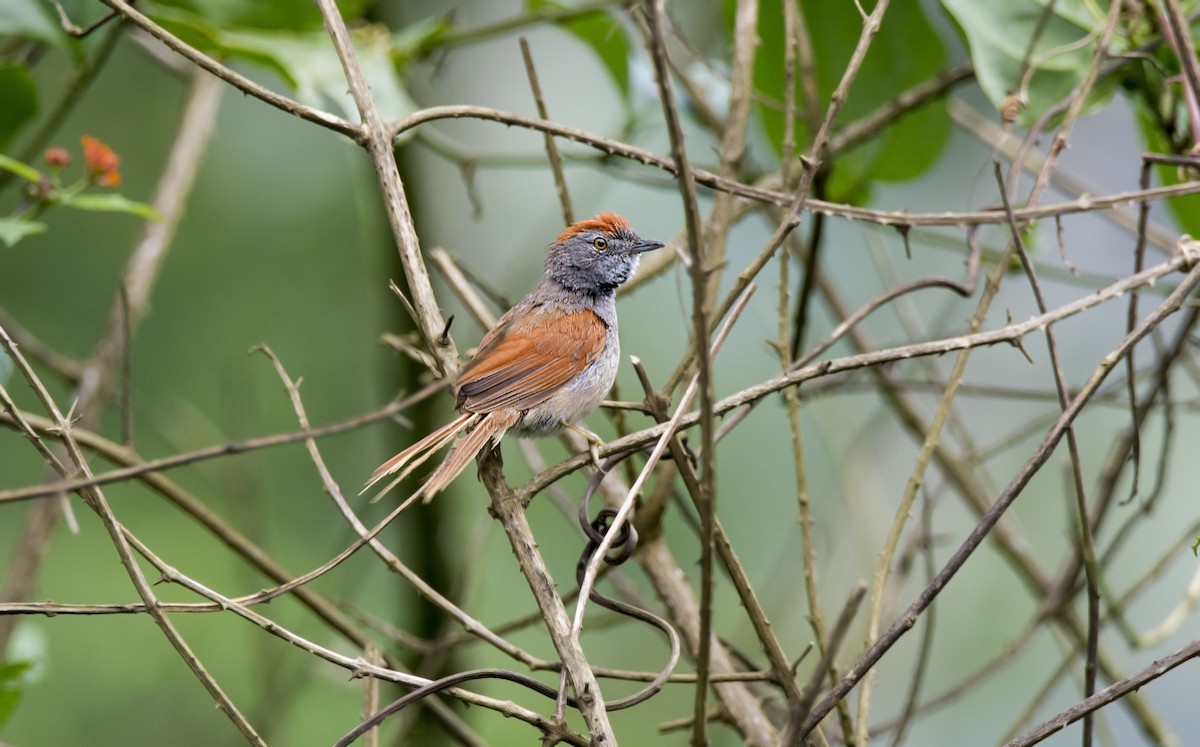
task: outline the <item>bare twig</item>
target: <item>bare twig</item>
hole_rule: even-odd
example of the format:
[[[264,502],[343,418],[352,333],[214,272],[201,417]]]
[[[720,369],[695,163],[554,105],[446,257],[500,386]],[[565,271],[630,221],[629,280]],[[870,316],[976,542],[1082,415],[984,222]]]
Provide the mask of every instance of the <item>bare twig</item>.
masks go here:
[[[650,0],[645,6],[650,35],[650,52],[671,145],[676,178],[684,209],[692,296],[692,344],[697,373],[695,385],[699,399],[699,412],[704,460],[700,472],[700,493],[697,507],[700,511],[702,526],[700,566],[701,570],[700,643],[696,661],[698,676],[695,698],[693,745],[706,744],[707,678],[710,662],[712,599],[712,557],[713,525],[716,509],[716,495],[713,405],[714,394],[708,345],[713,319],[708,283],[713,270],[701,240],[702,225],[695,183],[684,140],[683,130],[669,76],[665,42],[665,0]],[[752,0],[739,1],[739,30],[743,25],[747,7],[751,21],[749,33],[754,34],[754,21],[757,17],[757,3]],[[743,133],[735,129],[735,137]]]
[[[1167,30],[1166,34],[1177,57],[1183,72],[1185,100],[1189,114],[1193,143],[1200,139],[1200,83],[1200,62],[1197,58],[1196,50],[1189,29],[1189,22],[1182,9],[1178,0],[1164,0],[1163,4]]]
[[[367,83],[340,11],[333,0],[317,0],[324,22],[338,55],[362,121],[358,139],[368,152],[377,175],[385,209],[405,273],[415,312],[415,321],[428,348],[437,359],[442,376],[453,377],[459,370],[458,354],[452,340],[442,334],[447,327],[432,288],[409,207],[406,192],[395,160],[389,126],[383,121]]]
[[[102,334],[80,376],[75,395],[80,427],[90,429],[103,413],[127,323],[130,338],[146,313],[151,293],[179,222],[214,125],[219,105],[219,89],[210,78],[198,74],[192,81],[178,132],[156,189],[153,206],[161,219],[148,222],[126,265],[121,286],[127,294],[127,304],[119,299],[114,301]],[[38,582],[42,561],[61,515],[59,506],[43,502],[29,510],[25,527],[16,544],[0,601],[16,601],[28,598]],[[0,650],[4,650],[13,629],[9,620],[0,619]]]
[[[883,127],[894,122],[905,114],[946,95],[952,87],[974,78],[974,67],[968,61],[949,69],[900,93],[867,115],[843,127],[831,138],[829,148],[832,153],[841,153],[877,136]]]
[[[115,546],[119,558],[150,615],[172,646],[215,701],[217,708],[223,711],[250,744],[262,746],[266,744],[198,658],[170,620],[158,606],[158,600],[132,553],[123,528],[114,515],[102,491],[97,488],[90,488],[83,495],[86,502],[99,516]],[[15,364],[52,418],[62,435],[68,456],[74,468],[87,476],[89,467],[81,449],[71,436],[71,425],[8,335],[0,327],[0,345]]]
[[[470,282],[457,261],[445,250],[439,247],[430,251],[430,258],[434,265],[441,271],[454,294],[464,305],[484,330],[490,329],[497,320],[496,315],[484,305],[478,294],[473,291]]]
[[[311,438],[321,438],[354,430],[375,422],[395,419],[412,406],[443,389],[448,384],[439,380],[403,399],[371,412],[342,421],[309,430],[304,430],[229,442],[153,460],[136,460],[136,464],[83,478],[75,478],[36,486],[0,491],[0,504],[35,499],[67,492],[72,492],[90,487],[115,483],[217,458],[295,443]],[[84,436],[87,432],[82,429],[76,429],[77,436],[85,446],[93,446]]]
[[[1087,648],[1085,662],[1085,698],[1095,692],[1097,650],[1099,631],[1099,597],[1095,549],[1087,503],[1082,464],[1078,445],[1073,428],[1068,427],[1066,433],[1070,458],[1080,537],[1080,552],[1083,556],[1087,579]],[[1009,227],[1012,240],[1029,280],[1039,311],[1045,314],[1047,306],[1035,269],[1025,249],[1020,229],[1010,217]],[[1052,325],[1047,325],[1044,330],[1060,408],[1064,411],[1070,406],[1070,398]],[[994,173],[1005,210],[1011,214],[1011,207],[1003,179],[999,162],[994,162]],[[1093,724],[1090,714],[1084,720],[1083,747],[1091,746]]]
[[[904,706],[898,719],[891,743],[893,747],[900,747],[904,742],[905,734],[916,713],[922,689],[934,649],[935,615],[936,601],[931,605],[924,615],[922,634],[917,662]],[[930,583],[936,571],[933,534],[932,527],[933,501],[927,494],[922,504],[921,519],[920,551],[926,570],[926,584]]]
[[[1008,743],[1007,747],[1028,747],[1042,741],[1083,717],[1114,701],[1134,692],[1180,665],[1200,655],[1200,640],[1195,640],[1133,675],[1102,690],[1065,711],[1035,727]]]
[[[545,146],[562,212],[565,226],[575,222],[569,193],[562,167],[562,160],[558,150],[556,141],[552,135],[544,133]],[[544,120],[548,120],[549,116],[542,93],[528,43],[525,37],[521,37],[519,41],[527,75],[534,98],[539,117]]]
[[[799,730],[804,719],[808,714],[820,691],[820,683],[832,666],[833,662],[866,594],[867,586],[860,581],[853,588],[830,634],[828,645],[804,689],[804,695],[791,712],[787,728],[781,739],[781,745],[800,745],[802,740]]]
[[[68,383],[77,384],[84,368],[78,361],[62,354],[35,336],[33,332],[27,329],[4,308],[0,306],[0,326],[4,326],[10,336],[29,358],[41,364]]]
[[[234,86],[245,93],[255,97],[283,111],[360,141],[364,136],[361,127],[326,112],[318,110],[276,93],[237,73],[174,36],[123,0],[101,0],[107,5],[126,19],[199,67]]]
[[[646,482],[666,450],[669,439],[683,419],[696,395],[697,380],[695,376],[677,406],[675,412],[657,437],[657,442],[634,483],[629,489],[603,542],[599,545],[580,585],[580,602],[577,606],[572,628],[576,635],[582,628],[585,605],[582,600],[587,598],[598,574],[604,558],[608,553],[634,507],[634,500],[640,493]],[[715,357],[757,286],[751,286],[744,294],[734,311],[719,331],[708,353],[709,357]],[[602,453],[620,453],[625,450],[610,451],[611,446],[601,449]]]
[[[448,105],[425,108],[398,121],[392,128],[393,137],[428,122],[444,119],[472,118],[549,133],[595,148],[605,153],[656,168],[673,175],[677,172],[672,160],[649,151],[558,123],[510,113],[490,107],[466,105]],[[972,224],[1004,224],[1007,218],[1002,210],[921,213],[904,210],[879,210],[826,201],[809,197],[802,207],[825,215],[889,226],[938,226],[955,227]],[[1086,195],[1071,201],[1015,209],[1013,217],[1022,222],[1057,216],[1101,211],[1146,201],[1157,201],[1168,198],[1200,193],[1200,181],[1190,181],[1177,184],[1100,196]],[[795,201],[796,193],[724,179],[712,172],[693,166],[691,171],[697,185],[724,191],[765,204],[788,207]]]
[[[1164,319],[1179,308],[1187,296],[1200,280],[1200,264],[1188,273],[1178,288],[1104,359],[1017,474],[959,548],[939,572],[933,581],[849,671],[840,683],[805,720],[801,735],[807,734],[829,711],[837,700],[843,697],[911,626],[984,539],[1035,474],[1050,456],[1067,429],[1112,369],[1129,350]]]
[[[773,393],[804,382],[839,373],[922,356],[936,356],[964,349],[1012,342],[1041,329],[1044,325],[1065,319],[1123,295],[1131,289],[1152,283],[1188,264],[1188,260],[1180,255],[1140,273],[1125,277],[1103,289],[1042,315],[1037,315],[1023,322],[1014,322],[997,329],[901,346],[823,361],[771,378],[717,401],[714,406],[716,414],[720,415]],[[568,459],[536,476],[522,488],[522,492],[532,495],[564,476],[590,462],[590,455],[583,454]],[[608,443],[599,449],[602,457],[658,439],[665,430],[665,426],[654,426]],[[699,421],[694,414],[683,416],[680,426],[690,427]]]
[[[617,744],[606,710],[604,698],[576,635],[572,631],[571,622],[562,601],[554,590],[553,579],[539,551],[525,513],[524,501],[507,485],[497,454],[485,453],[480,462],[480,475],[492,498],[491,510],[504,528],[514,553],[537,602],[554,646],[562,662],[564,672],[574,692],[578,707],[594,743]]]
[[[401,509],[396,510],[373,529],[368,529],[350,507],[320,454],[314,438],[310,437],[304,442],[326,492],[360,539],[329,562],[314,571],[292,580],[269,593],[276,596],[283,589],[300,586],[332,569],[336,563],[364,544],[368,545],[390,570],[405,578],[420,593],[462,625],[465,630],[487,642],[517,660],[534,667],[542,662],[496,634],[440,593],[406,565],[393,553],[374,537]],[[308,432],[310,428],[308,418],[300,396],[298,386],[287,373],[278,357],[264,345],[261,350],[271,361],[286,390],[300,425]],[[251,599],[258,602],[265,594],[261,592]]]
[[[418,687],[430,684],[429,679],[373,664],[359,656],[351,657],[306,639],[233,599],[225,596],[176,571],[143,544],[131,537],[129,540],[145,558],[161,572],[165,578],[211,600],[224,609],[246,620],[272,635],[337,666],[347,670],[355,677],[372,676],[388,681]],[[453,687],[445,692],[467,703],[491,708],[507,716],[522,720],[544,731],[553,728],[547,719],[510,701],[503,701]],[[582,740],[575,738],[572,743],[581,744]]]

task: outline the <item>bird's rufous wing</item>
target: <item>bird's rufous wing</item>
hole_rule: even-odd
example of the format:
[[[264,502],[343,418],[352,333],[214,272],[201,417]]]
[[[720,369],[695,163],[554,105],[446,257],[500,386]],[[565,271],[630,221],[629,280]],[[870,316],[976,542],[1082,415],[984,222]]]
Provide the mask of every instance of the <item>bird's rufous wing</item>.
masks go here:
[[[469,412],[486,413],[505,408],[526,410],[545,401],[597,360],[605,348],[606,324],[592,311],[565,312],[538,307],[521,314],[519,322],[502,319],[484,339],[477,353],[464,369],[457,382],[459,407]]]

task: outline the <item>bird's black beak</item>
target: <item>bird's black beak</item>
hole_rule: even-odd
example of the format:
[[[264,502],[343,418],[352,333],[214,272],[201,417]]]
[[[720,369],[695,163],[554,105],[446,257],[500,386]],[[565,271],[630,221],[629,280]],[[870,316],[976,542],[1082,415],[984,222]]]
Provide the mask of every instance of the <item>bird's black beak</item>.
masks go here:
[[[649,240],[641,240],[632,247],[632,253],[638,254],[654,250],[664,246],[664,242]]]

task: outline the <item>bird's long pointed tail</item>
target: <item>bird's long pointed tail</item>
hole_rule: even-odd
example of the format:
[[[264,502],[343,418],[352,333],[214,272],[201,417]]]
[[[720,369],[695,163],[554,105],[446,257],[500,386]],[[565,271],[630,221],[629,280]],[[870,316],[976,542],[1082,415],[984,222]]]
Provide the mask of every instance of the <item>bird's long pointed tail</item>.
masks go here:
[[[516,412],[497,411],[490,413],[452,448],[448,455],[421,487],[418,492],[426,502],[451,483],[485,447],[497,444],[510,427],[514,424],[519,416]]]
[[[385,477],[408,467],[397,480],[402,479],[414,468],[422,463],[453,440],[460,433],[482,418],[478,413],[464,413],[454,420],[429,434],[386,461],[377,468],[360,491],[360,496]]]

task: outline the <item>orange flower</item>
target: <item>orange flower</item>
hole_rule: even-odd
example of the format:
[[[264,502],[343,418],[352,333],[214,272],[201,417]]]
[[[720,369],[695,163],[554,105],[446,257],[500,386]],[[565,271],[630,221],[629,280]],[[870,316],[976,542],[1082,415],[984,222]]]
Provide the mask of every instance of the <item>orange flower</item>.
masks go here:
[[[100,186],[109,187],[119,186],[121,182],[121,177],[118,169],[120,160],[118,155],[108,146],[94,137],[84,135],[81,139],[84,152],[84,159],[88,177]]]

